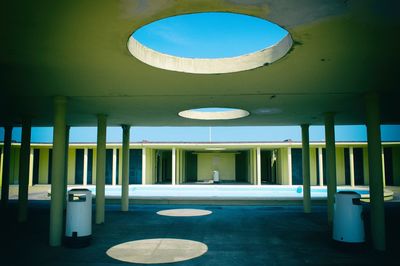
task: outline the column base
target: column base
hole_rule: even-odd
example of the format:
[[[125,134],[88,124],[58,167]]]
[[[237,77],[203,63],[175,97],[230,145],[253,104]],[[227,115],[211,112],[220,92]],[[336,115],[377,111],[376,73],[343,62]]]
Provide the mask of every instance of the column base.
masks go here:
[[[81,248],[89,246],[91,241],[92,237],[91,235],[85,236],[77,236],[76,231],[75,233],[74,231],[73,236],[65,236],[64,238],[64,242],[65,246],[72,248]]]

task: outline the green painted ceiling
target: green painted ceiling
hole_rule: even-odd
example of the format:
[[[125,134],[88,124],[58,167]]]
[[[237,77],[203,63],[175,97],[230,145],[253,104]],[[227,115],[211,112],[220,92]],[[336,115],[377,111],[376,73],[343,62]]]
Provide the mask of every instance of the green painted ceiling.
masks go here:
[[[369,91],[378,91],[381,97],[383,123],[400,123],[400,111],[398,104],[400,97],[398,64],[400,57],[398,50],[400,27],[400,1],[361,0],[357,1],[314,0],[281,1],[277,0],[259,1],[224,0],[186,1],[162,0],[78,1],[44,1],[8,1],[2,4],[0,22],[2,37],[0,43],[0,123],[10,122],[18,124],[23,116],[31,116],[35,125],[51,125],[53,120],[52,96],[61,95],[68,97],[68,123],[74,126],[95,125],[97,113],[107,113],[109,125],[130,124],[135,126],[234,125],[294,125],[304,123],[323,124],[323,112],[337,112],[336,120],[338,124],[364,124],[364,94]],[[174,15],[203,11],[225,11],[243,13],[258,16],[279,24],[288,30],[295,42],[293,49],[282,59],[268,66],[238,73],[214,75],[187,74],[157,69],[140,62],[129,53],[126,44],[129,36],[135,29],[154,20]],[[187,120],[176,115],[181,110],[213,106],[246,109],[253,114],[243,119],[227,121],[207,121]],[[261,113],[256,110],[270,108],[282,110],[271,114]]]

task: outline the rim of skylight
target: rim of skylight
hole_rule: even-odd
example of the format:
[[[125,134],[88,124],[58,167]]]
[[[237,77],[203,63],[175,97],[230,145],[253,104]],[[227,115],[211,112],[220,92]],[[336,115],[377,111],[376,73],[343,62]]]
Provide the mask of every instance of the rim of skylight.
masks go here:
[[[144,63],[157,68],[173,71],[196,74],[216,74],[231,73],[249,70],[269,65],[285,56],[290,50],[293,44],[293,41],[289,32],[285,29],[288,34],[274,44],[254,52],[232,57],[210,58],[199,58],[181,57],[160,52],[150,48],[142,44],[132,36],[136,31],[143,27],[160,20],[172,17],[195,14],[210,13],[226,13],[249,16],[263,20],[282,28],[280,25],[260,17],[254,16],[248,14],[229,12],[196,12],[198,13],[181,14],[164,18],[151,22],[136,29],[131,34],[128,40],[127,45],[129,52],[136,58]]]

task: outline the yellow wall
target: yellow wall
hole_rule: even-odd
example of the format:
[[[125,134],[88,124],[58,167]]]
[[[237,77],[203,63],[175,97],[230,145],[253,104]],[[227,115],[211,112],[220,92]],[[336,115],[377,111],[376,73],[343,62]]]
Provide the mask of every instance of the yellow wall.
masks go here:
[[[368,153],[368,149],[369,148],[365,147],[363,149],[363,165],[364,179],[364,183],[365,185],[369,185],[369,170]]]
[[[214,169],[215,170],[219,171],[220,180],[236,180],[235,173],[235,153],[199,153],[197,157],[198,163],[197,172],[198,180],[202,181],[206,180],[210,180],[213,178],[212,174]]]
[[[318,158],[317,153],[319,151],[315,148],[310,148],[310,178],[311,184],[312,186],[317,185],[317,165],[316,161]]]
[[[199,180],[212,180],[212,170],[220,170],[220,180],[235,180],[235,153],[209,153],[202,153],[198,155],[198,176]],[[288,163],[287,159],[288,151],[287,147],[278,148],[277,162],[277,184],[288,185]],[[49,146],[34,146],[33,144],[32,149],[39,149],[40,153],[39,158],[39,184],[47,184],[48,178]],[[11,149],[10,172],[10,184],[18,184],[19,163],[20,149],[19,145],[13,144]],[[147,164],[146,169],[146,184],[154,184],[156,179],[155,164],[155,149],[147,148],[147,153],[146,160]],[[336,159],[337,185],[345,185],[344,151],[344,147],[340,146],[336,148]],[[185,156],[184,151],[180,148],[176,150],[177,167],[176,168],[176,178],[177,183],[184,183],[186,178],[185,175]],[[394,184],[400,186],[400,145],[392,146]],[[75,153],[77,146],[71,145],[68,154],[68,184],[73,184],[75,177]],[[248,159],[249,182],[253,184],[256,182],[256,148],[250,148]],[[310,149],[310,170],[311,184],[316,185],[317,171],[316,162],[318,158],[318,150],[315,146]],[[364,182],[368,185],[369,174],[368,173],[368,152],[367,147],[363,144]],[[89,145],[85,147],[93,150],[93,182],[95,185],[96,171],[96,149]],[[120,157],[118,168],[120,168],[118,179],[119,181],[121,174],[122,158]],[[0,175],[2,172],[2,165],[0,165]],[[121,148],[117,150],[121,155]],[[219,158],[214,161],[214,157]],[[84,148],[83,145],[78,148]]]
[[[154,184],[156,179],[155,176],[155,155],[155,151],[154,149],[146,148],[146,184]]]
[[[392,150],[393,168],[393,184],[396,186],[400,186],[400,147],[393,147]]]
[[[69,148],[68,155],[68,175],[67,179],[68,181],[68,185],[74,184],[75,182],[75,173],[76,155],[76,149],[74,148]]]
[[[277,179],[279,184],[287,185],[288,183],[288,159],[287,161],[288,153],[288,148],[280,148],[278,154],[278,177]]]
[[[10,184],[18,184],[19,168],[19,161],[20,151],[20,147],[13,146],[11,147],[10,158]]]
[[[344,148],[340,147],[341,148],[336,148],[336,167],[337,183],[338,187],[340,185],[345,185],[345,171],[344,152]]]
[[[39,184],[47,184],[48,182],[48,178],[49,172],[48,174],[49,162],[49,149],[47,148],[41,148],[39,152]]]

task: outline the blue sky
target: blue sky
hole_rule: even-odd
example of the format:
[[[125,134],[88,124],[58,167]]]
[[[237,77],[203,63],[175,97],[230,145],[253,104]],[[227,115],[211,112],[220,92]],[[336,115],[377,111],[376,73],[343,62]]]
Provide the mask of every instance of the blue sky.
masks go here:
[[[301,141],[301,130],[299,126],[273,126],[269,127],[211,127],[211,140],[216,142],[221,141],[282,141],[286,139],[291,139],[294,141]],[[210,136],[208,127],[131,127],[130,142],[140,142],[144,140],[151,141],[191,141],[208,142]],[[336,141],[366,141],[366,127],[362,125],[354,126],[335,126]],[[72,127],[70,134],[70,142],[96,142],[97,131],[95,127]],[[34,127],[31,134],[32,142],[41,142],[52,143],[52,128],[48,127]],[[382,137],[382,141],[400,141],[400,125],[381,125]],[[119,127],[109,127],[107,130],[107,142],[122,142],[122,129]],[[310,126],[310,141],[324,141],[324,126]],[[13,140],[20,141],[21,137],[21,128],[14,128],[13,133]],[[4,129],[0,127],[0,140],[4,140]]]
[[[262,19],[245,15],[216,12],[208,12],[170,17],[151,23],[142,27],[133,33],[133,37],[145,46],[163,53],[182,57],[203,58],[216,58],[237,56],[257,51],[263,49],[276,43],[289,33],[277,25]]]

